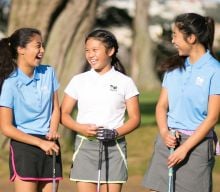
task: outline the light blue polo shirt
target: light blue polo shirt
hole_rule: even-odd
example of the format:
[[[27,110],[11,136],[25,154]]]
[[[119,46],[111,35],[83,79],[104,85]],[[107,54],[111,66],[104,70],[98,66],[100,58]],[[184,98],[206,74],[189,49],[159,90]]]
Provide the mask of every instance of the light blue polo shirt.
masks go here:
[[[170,72],[165,73],[163,81],[162,86],[167,89],[168,93],[168,97],[169,107],[167,115],[168,119],[168,126],[174,128],[185,130],[190,130],[194,131],[202,122],[207,116],[208,110],[208,99],[209,95],[213,95],[220,94],[220,63],[216,59],[212,57],[208,50],[196,63],[190,65],[189,58],[186,59],[185,64],[185,69],[176,69]]]
[[[51,113],[52,115],[53,96],[54,92],[58,89],[59,85],[53,68],[47,65],[40,65],[35,68],[33,77],[31,78],[24,74],[19,68],[10,75],[10,77],[5,80],[2,89],[0,97],[0,106],[11,108],[13,112],[14,122],[15,127],[22,131],[26,133],[32,134],[47,135],[50,125]]]

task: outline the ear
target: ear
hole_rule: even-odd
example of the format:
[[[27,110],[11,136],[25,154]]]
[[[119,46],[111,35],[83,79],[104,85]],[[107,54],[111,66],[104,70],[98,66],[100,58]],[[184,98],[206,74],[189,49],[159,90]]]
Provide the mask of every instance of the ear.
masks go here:
[[[109,58],[110,57],[115,53],[115,48],[114,47],[110,49],[109,48],[107,55],[108,53]]]
[[[24,51],[25,49],[24,48],[19,46],[17,49],[18,54],[23,55],[24,55]]]
[[[188,43],[193,44],[195,44],[197,40],[197,37],[193,34],[191,34],[191,35],[187,37],[187,39]]]

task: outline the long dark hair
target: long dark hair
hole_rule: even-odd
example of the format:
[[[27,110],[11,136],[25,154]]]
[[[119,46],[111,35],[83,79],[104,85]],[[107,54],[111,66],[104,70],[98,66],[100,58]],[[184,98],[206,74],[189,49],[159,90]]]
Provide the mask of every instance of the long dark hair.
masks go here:
[[[116,55],[118,51],[119,46],[116,38],[112,33],[106,30],[100,29],[99,29],[92,32],[86,37],[85,41],[86,43],[88,39],[92,38],[100,41],[104,44],[107,49],[111,49],[114,48],[115,50],[114,55],[113,53],[112,58],[111,65],[114,66],[115,70],[116,70],[124,74],[126,74],[124,66],[122,65],[120,61],[117,57]]]
[[[178,15],[174,21],[175,26],[183,33],[183,36],[185,40],[191,35],[193,34],[196,36],[197,42],[202,44],[205,48],[209,50],[211,55],[215,57],[214,53],[213,52],[213,46],[215,27],[213,18],[209,17],[210,16],[205,17],[195,13],[184,13],[186,14],[182,14]],[[176,68],[184,68],[184,62],[186,57],[184,56],[175,55],[173,56],[163,63],[160,69],[162,71],[170,71]]]
[[[32,28],[21,28],[17,30],[9,37],[5,38],[4,38],[0,40],[0,86],[0,94],[1,92],[2,86],[5,79],[8,78],[11,73],[17,68],[17,64],[16,61],[18,56],[17,49],[19,47],[26,47],[26,45],[30,42],[32,37],[35,35],[41,35],[40,31],[36,29]]]

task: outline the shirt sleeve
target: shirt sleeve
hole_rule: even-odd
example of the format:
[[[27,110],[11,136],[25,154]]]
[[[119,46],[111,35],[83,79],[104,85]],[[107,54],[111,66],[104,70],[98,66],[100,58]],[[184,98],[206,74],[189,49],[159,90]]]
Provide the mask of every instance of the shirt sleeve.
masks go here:
[[[57,91],[60,85],[57,78],[54,68],[52,68],[52,72],[53,82],[53,90],[54,92]]]
[[[162,86],[163,87],[167,88],[167,79],[168,73],[166,72],[163,77]]]
[[[220,69],[218,70],[216,70],[211,79],[210,86],[210,95],[215,95],[220,94]]]
[[[77,81],[75,77],[74,76],[68,84],[64,91],[66,94],[77,100],[78,99],[77,88]]]
[[[10,87],[10,83],[5,80],[2,87],[0,98],[0,106],[11,108],[13,108],[14,99],[13,94],[13,89],[11,85]]]
[[[139,95],[139,92],[134,82],[131,78],[128,78],[128,81],[126,85],[125,96],[125,98],[126,100],[134,96]]]

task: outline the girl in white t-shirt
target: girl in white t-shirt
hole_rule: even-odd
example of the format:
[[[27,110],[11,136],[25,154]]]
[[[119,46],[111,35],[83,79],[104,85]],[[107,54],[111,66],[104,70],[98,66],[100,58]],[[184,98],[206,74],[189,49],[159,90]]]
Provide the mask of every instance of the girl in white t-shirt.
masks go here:
[[[108,191],[115,192],[121,192],[122,184],[127,181],[126,141],[124,136],[137,128],[140,122],[139,102],[138,97],[139,93],[134,83],[131,78],[125,75],[125,70],[116,56],[118,49],[118,44],[114,35],[108,31],[104,30],[95,30],[88,35],[85,41],[85,56],[92,70],[74,76],[66,88],[64,97],[61,108],[61,121],[64,126],[77,132],[75,143],[75,152],[73,156],[73,162],[70,175],[70,180],[76,181],[78,191],[83,192],[96,192],[98,182],[101,182],[100,192]],[[103,143],[103,148],[101,170],[101,177],[99,181],[98,177],[99,151],[99,142]],[[72,119],[72,111],[77,106],[78,111],[76,119]],[[124,123],[126,110],[128,117]]]

